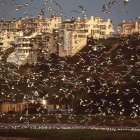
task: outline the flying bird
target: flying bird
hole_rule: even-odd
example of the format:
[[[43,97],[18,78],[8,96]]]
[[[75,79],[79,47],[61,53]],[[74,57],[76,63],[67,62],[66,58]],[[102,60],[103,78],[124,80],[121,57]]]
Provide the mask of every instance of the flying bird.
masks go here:
[[[59,6],[60,9],[62,9],[60,4],[54,1],[53,2],[58,6]]]
[[[82,6],[81,5],[77,7],[81,8],[82,12],[85,12],[87,10]]]
[[[71,12],[79,13],[80,15],[80,12],[76,10],[71,10]]]

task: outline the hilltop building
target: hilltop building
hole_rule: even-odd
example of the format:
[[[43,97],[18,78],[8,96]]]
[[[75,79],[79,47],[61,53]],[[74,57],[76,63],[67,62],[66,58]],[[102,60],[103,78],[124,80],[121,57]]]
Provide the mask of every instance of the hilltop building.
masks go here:
[[[8,33],[10,37],[7,38],[14,38],[9,41],[9,40],[6,41],[5,39],[1,37],[1,42],[0,44],[2,47],[4,42],[9,42],[15,45],[16,46],[14,52],[8,57],[7,61],[10,62],[15,63],[18,65],[23,65],[27,63],[34,62],[38,60],[38,57],[42,56],[47,59],[50,53],[55,53],[62,57],[68,56],[71,57],[81,50],[82,48],[86,46],[87,42],[87,38],[90,36],[94,39],[106,38],[111,37],[114,31],[113,29],[113,25],[110,19],[106,20],[101,19],[101,18],[96,16],[92,16],[88,19],[78,18],[77,19],[73,18],[70,19],[65,21],[62,21],[61,17],[57,16],[53,16],[49,18],[39,17],[30,19],[26,17],[18,20],[8,21],[0,21],[0,30]],[[5,46],[11,46],[7,44],[6,44]],[[16,34],[19,33],[19,35]],[[22,37],[21,35],[22,32]]]
[[[118,30],[120,35],[122,36],[126,36],[131,35],[135,33],[140,33],[140,22],[138,21],[130,21],[126,22],[125,19],[123,22],[118,25]]]
[[[104,20],[97,16],[91,16],[90,19],[83,19],[77,18],[76,23],[77,28],[78,28],[82,29],[80,28],[87,30],[89,35],[93,37],[94,39],[105,38],[105,39],[111,37],[114,31],[112,21],[110,19],[106,20]]]
[[[62,22],[61,26],[59,30],[59,53],[58,51],[59,56],[63,57],[66,56],[72,56],[74,55],[80,50],[84,47],[86,46],[87,42],[87,37],[89,36],[95,38],[93,39],[107,38],[112,36],[113,32],[114,32],[113,27],[111,20],[103,20],[99,17],[94,17],[92,15],[90,19],[83,19],[79,18]]]
[[[9,31],[13,28],[12,25],[12,21],[8,21],[0,20],[0,31],[6,30]]]
[[[16,41],[19,37],[23,36],[23,32],[12,31],[2,30],[0,34],[0,51],[4,51],[13,46],[14,42],[16,42]]]
[[[55,33],[36,32],[33,33],[29,36],[25,36],[18,38],[16,42],[14,44],[15,48],[14,50],[7,59],[7,62],[13,63],[20,66],[20,65],[24,65],[28,63],[31,64],[35,63],[36,62],[41,58],[47,59],[49,57],[50,53],[56,52],[56,48],[55,45],[57,44],[56,41],[55,37],[57,36],[57,32],[56,34],[54,30],[53,32]]]
[[[84,47],[85,47],[87,43],[87,39],[88,31],[84,29],[77,28],[74,21],[67,21],[63,22],[60,29],[59,30],[59,43],[58,41],[59,47],[58,54],[60,57],[69,56],[73,56],[75,54]]]
[[[35,44],[36,43],[31,41],[32,37],[28,36],[24,36],[24,37],[19,38],[15,44],[15,48],[14,50],[7,59],[7,62],[13,63],[17,65],[26,65],[24,64],[28,63],[29,60],[36,61],[37,61],[36,54],[37,45]]]
[[[53,33],[53,30],[59,29],[61,25],[62,22],[61,17],[54,16],[50,18],[41,18],[43,17],[36,19],[37,25],[36,31],[38,32],[42,32]]]
[[[19,37],[23,36],[23,32],[20,30],[18,29],[20,29],[19,26],[19,22],[15,20],[11,21],[7,21],[1,20],[0,23],[0,51],[4,51],[13,46],[14,42],[16,42],[16,41]]]

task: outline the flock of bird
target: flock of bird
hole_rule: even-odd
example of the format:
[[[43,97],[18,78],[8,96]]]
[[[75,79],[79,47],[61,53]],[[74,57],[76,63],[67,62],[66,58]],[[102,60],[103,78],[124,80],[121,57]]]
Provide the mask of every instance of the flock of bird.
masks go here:
[[[56,54],[52,54],[45,62],[40,61],[35,63],[33,66],[17,67],[7,63],[3,62],[0,63],[0,85],[1,101],[16,101],[27,102],[36,98],[41,97],[48,100],[53,104],[65,104],[69,105],[80,113],[98,114],[111,115],[129,115],[133,118],[138,117],[140,113],[140,104],[139,100],[140,92],[140,78],[139,80],[140,72],[140,47],[139,45],[140,37],[135,41],[136,36],[130,39],[126,38],[118,42],[121,42],[116,50],[113,50],[111,46],[104,45],[100,42],[96,41],[93,42],[89,40],[90,43],[81,51],[71,58],[66,57],[62,58],[57,56]],[[74,104],[78,104],[75,107]]]
[[[23,2],[17,1],[19,0],[6,1],[2,0],[0,4],[2,8],[2,10],[0,10],[1,15],[3,15],[2,19],[6,19],[7,17],[15,15],[17,11],[17,14],[21,13],[22,17],[26,16],[30,17],[39,16],[56,15],[63,16],[61,17],[69,18],[64,11],[63,6],[61,3],[61,1],[55,0],[42,0],[40,1],[40,5],[35,6],[35,0],[27,0]],[[101,10],[103,13],[110,14],[112,10],[111,10],[114,5],[121,5],[123,4],[125,6],[129,4],[130,0],[120,0],[122,1],[116,0],[108,0],[108,2],[102,6]],[[80,16],[87,18],[87,8],[81,5],[80,5],[76,7],[78,8],[77,9],[73,9],[70,11],[73,16],[77,15]],[[128,13],[126,9],[125,8],[117,12],[121,13],[119,14],[124,14]],[[10,9],[6,7],[8,6],[6,5],[14,5],[13,7],[13,11],[7,11]],[[35,10],[36,15],[33,15],[32,11]]]
[[[102,12],[105,13],[111,13],[111,8],[115,5],[119,5],[119,1],[115,0],[109,0],[106,5],[105,3],[102,8]],[[123,3],[124,7],[125,6],[131,1],[129,0],[122,0],[121,3]],[[119,13],[128,13],[125,9],[121,9],[123,10],[119,11]]]
[[[56,54],[52,54],[45,62],[40,61],[31,66],[27,66],[19,67],[7,63],[2,61],[0,63],[0,101],[16,101],[27,102],[38,97],[42,97],[49,100],[53,103],[60,104],[65,104],[69,105],[80,113],[92,114],[99,115],[128,115],[134,118],[138,117],[140,114],[140,101],[139,103],[140,92],[140,44],[138,44],[140,41],[140,36],[135,37],[130,38],[125,38],[118,41],[119,44],[117,49],[113,50],[111,45],[105,45],[101,42],[97,41],[88,40],[88,45],[81,51],[71,58],[65,57],[62,58],[57,56]],[[56,5],[62,13],[61,9],[63,9],[59,3],[54,0],[45,0],[43,4],[43,8],[38,10],[40,15],[45,15],[45,6],[49,3],[48,11],[54,12],[54,10],[51,6],[52,3]],[[118,2],[110,0],[107,5],[103,5],[102,12],[107,12],[114,5]],[[11,0],[16,3],[16,11],[29,6],[33,0],[24,4],[24,6],[16,2],[16,0]],[[78,6],[79,11],[73,10],[70,12],[80,12],[85,13],[87,9],[82,6]],[[124,0],[124,5],[128,4],[130,0]],[[2,1],[2,5],[6,5],[5,1]]]
[[[46,16],[46,11],[47,13],[48,11],[47,15],[50,11],[51,15],[52,15],[57,13],[58,15],[62,14],[62,8],[61,6],[57,1],[53,0],[42,0],[40,1],[40,5],[34,6],[35,4],[34,5],[35,0],[27,0],[23,2],[19,2],[18,0],[12,0],[11,2],[7,1],[5,1],[3,0],[1,3],[2,6],[0,7],[3,7],[1,11],[0,12],[2,16],[4,12],[4,16],[1,18],[4,19],[8,16],[12,16],[16,14],[16,11],[18,14],[20,10],[22,14],[22,17],[26,16],[30,17],[34,17],[33,13],[32,15],[32,10],[35,10],[37,15],[35,16]],[[7,12],[7,5],[13,5],[13,11],[9,12],[8,10]],[[54,10],[57,9],[59,10]],[[59,8],[56,8],[57,7]],[[47,11],[46,10],[47,8]]]

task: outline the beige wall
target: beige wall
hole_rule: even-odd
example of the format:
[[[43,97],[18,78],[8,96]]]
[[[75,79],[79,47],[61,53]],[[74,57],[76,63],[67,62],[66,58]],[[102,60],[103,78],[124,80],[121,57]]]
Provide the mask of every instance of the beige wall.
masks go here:
[[[123,23],[122,23],[118,26],[118,30],[120,35],[130,35],[134,33],[140,33],[140,22],[128,22],[130,21],[127,22],[123,21]]]
[[[60,35],[61,41],[59,45],[59,56],[61,57],[68,56],[72,56],[74,55],[80,50],[84,47],[86,46],[87,42],[87,37],[88,33],[87,32],[83,32],[83,30],[70,30],[64,29],[62,33],[62,28],[61,31]]]
[[[102,38],[106,38],[110,37],[113,33],[114,32],[113,25],[114,24],[112,24],[110,19],[106,20],[104,20],[99,17],[95,16],[91,16],[91,18],[84,21],[85,22],[81,22],[79,21],[83,19],[78,18],[76,25],[77,27],[81,27],[80,26],[85,29],[88,30],[88,34],[90,34],[92,36],[94,36],[92,37],[97,39]]]

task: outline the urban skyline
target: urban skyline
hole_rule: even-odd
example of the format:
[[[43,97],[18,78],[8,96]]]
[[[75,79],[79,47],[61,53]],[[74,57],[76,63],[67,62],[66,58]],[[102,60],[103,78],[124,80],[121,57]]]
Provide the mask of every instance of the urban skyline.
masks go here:
[[[86,1],[80,0],[75,1],[73,0],[70,1],[66,0],[52,0],[48,1],[44,0],[40,1],[31,1],[27,0],[25,1],[18,0],[14,1],[10,1],[12,2],[5,1],[5,4],[2,0],[0,6],[0,12],[1,18],[9,19],[18,18],[22,17],[26,15],[31,16],[31,17],[36,16],[40,13],[44,13],[43,14],[44,17],[48,17],[52,15],[52,14],[56,12],[60,14],[63,18],[78,17],[78,16],[81,17],[87,16],[88,18],[91,16],[99,16],[104,19],[106,19],[108,18],[113,20],[113,24],[115,25],[115,29],[117,25],[123,21],[121,20],[126,20],[130,21],[132,19],[136,19],[134,18],[139,17],[139,13],[138,10],[140,5],[140,1],[138,0],[130,0],[128,4],[123,4],[124,0],[118,1],[117,0],[115,1],[116,3],[108,8],[106,12],[103,12],[102,9],[105,4],[107,7],[108,3],[112,0],[103,0],[105,1],[97,0],[92,1],[90,0]],[[85,11],[84,12],[80,11],[82,10],[81,8],[82,6]],[[18,7],[20,9],[15,9]]]

